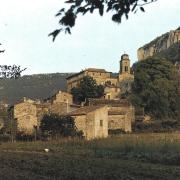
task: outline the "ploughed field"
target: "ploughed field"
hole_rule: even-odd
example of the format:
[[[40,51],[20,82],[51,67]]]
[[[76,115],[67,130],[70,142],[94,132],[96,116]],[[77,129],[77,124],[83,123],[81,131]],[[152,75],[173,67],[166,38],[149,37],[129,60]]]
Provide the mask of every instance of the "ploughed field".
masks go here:
[[[69,179],[106,179],[141,180],[148,180],[152,179],[157,180],[161,179],[165,180],[180,179],[180,134],[174,134],[126,134],[109,138],[90,141],[87,141],[75,139],[60,139],[55,141],[41,142],[40,141],[32,142],[0,143],[0,179],[5,180],[35,180],[48,179],[46,180]],[[48,153],[43,150],[47,148],[51,150]]]

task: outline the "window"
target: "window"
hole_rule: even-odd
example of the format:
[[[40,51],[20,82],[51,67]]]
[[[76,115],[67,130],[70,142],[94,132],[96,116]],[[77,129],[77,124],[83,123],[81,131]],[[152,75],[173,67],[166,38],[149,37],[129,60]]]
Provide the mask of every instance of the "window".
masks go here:
[[[128,72],[128,66],[125,66],[125,72]]]
[[[108,97],[109,101],[111,98],[111,96],[109,94]]]
[[[103,120],[100,120],[100,125],[102,128],[103,124]]]

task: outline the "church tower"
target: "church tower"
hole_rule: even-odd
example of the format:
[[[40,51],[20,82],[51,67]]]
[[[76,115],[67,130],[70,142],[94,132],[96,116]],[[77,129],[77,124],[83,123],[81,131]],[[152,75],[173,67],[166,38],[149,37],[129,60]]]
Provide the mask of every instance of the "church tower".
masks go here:
[[[124,53],[121,57],[120,64],[120,72],[118,72],[122,75],[123,74],[130,74],[130,62],[129,55],[125,54]]]
[[[123,80],[129,78],[127,79],[131,78],[132,80],[133,76],[131,73],[130,62],[129,56],[128,54],[124,54],[121,56],[120,65],[119,78],[119,82]]]

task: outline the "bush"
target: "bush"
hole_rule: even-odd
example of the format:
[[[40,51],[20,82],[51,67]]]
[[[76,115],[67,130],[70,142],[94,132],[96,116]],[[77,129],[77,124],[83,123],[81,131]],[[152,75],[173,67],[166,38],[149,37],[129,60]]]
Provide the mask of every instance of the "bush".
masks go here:
[[[8,134],[0,134],[0,142],[7,142],[11,140],[11,136]]]
[[[133,131],[138,132],[156,132],[154,133],[161,132],[174,132],[175,130],[179,130],[180,128],[180,123],[177,121],[168,120],[164,121],[159,121],[149,122],[151,123],[147,122],[137,122],[133,124]]]
[[[120,129],[109,129],[108,132],[109,135],[114,135],[125,134],[126,132],[124,130]]]
[[[16,135],[16,140],[21,141],[34,141],[35,140],[35,136],[30,134],[27,134],[23,132],[18,132]]]
[[[83,136],[83,132],[82,131],[78,131],[75,125],[74,118],[73,118],[69,116],[60,116],[55,114],[51,114],[49,115],[45,115],[42,120],[40,126],[41,133],[43,138],[47,139],[48,138],[68,137],[81,137]]]

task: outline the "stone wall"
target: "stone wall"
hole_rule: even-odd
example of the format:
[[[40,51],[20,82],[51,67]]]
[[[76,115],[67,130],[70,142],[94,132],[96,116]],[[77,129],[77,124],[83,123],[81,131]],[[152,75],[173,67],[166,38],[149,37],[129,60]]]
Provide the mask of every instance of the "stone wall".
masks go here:
[[[102,107],[87,113],[88,114],[80,114],[82,113],[75,115],[70,115],[75,118],[75,122],[77,129],[83,131],[83,133],[86,139],[88,140],[96,138],[103,138],[108,136],[108,114],[107,107],[105,106],[103,107]]]
[[[133,123],[135,118],[134,113],[134,107],[132,106],[128,106],[130,107],[109,107],[108,118],[109,118],[108,121],[108,128],[111,130],[120,129],[126,132],[131,132],[132,130],[132,126],[131,128],[132,121]]]
[[[82,80],[84,76],[89,76],[93,78],[96,82],[98,85],[103,84],[104,84],[108,81],[109,81],[113,84],[116,85],[117,83],[117,79],[115,78],[111,78],[111,73],[101,69],[97,70],[99,69],[94,69],[94,70],[90,68],[88,69],[87,69],[68,78],[67,79],[67,92],[71,92],[71,89],[74,87],[78,87],[80,85],[80,81]]]
[[[135,111],[133,106],[126,100],[109,100],[93,99],[89,99],[89,104],[90,106],[99,105],[107,105],[108,107],[108,127],[109,131],[110,129],[114,130],[117,129],[121,129],[126,132],[130,132],[132,131],[131,126],[132,122],[136,121],[135,120]]]
[[[104,108],[98,109],[96,110],[94,116],[95,116],[95,120],[94,124],[95,124],[94,136],[97,138],[102,138],[102,137],[104,138],[108,136],[108,108],[106,107],[102,107]]]
[[[121,89],[118,87],[107,87],[109,86],[105,87],[104,91],[105,95],[105,99],[118,99],[120,96]]]
[[[52,103],[63,103],[61,102],[72,104],[73,102],[73,98],[72,94],[66,92],[60,91],[52,97]]]
[[[79,131],[83,131],[83,134],[86,138],[87,134],[86,131],[87,133],[86,122],[86,115],[82,115],[80,116],[73,116],[75,120],[75,124],[77,128]]]
[[[36,105],[33,103],[26,101],[27,102],[22,102],[15,105],[14,106],[14,119],[18,120],[17,121],[17,127],[18,131],[23,131],[25,133],[29,134],[33,132],[34,130],[34,126],[36,126],[38,125],[37,120],[37,116]]]

